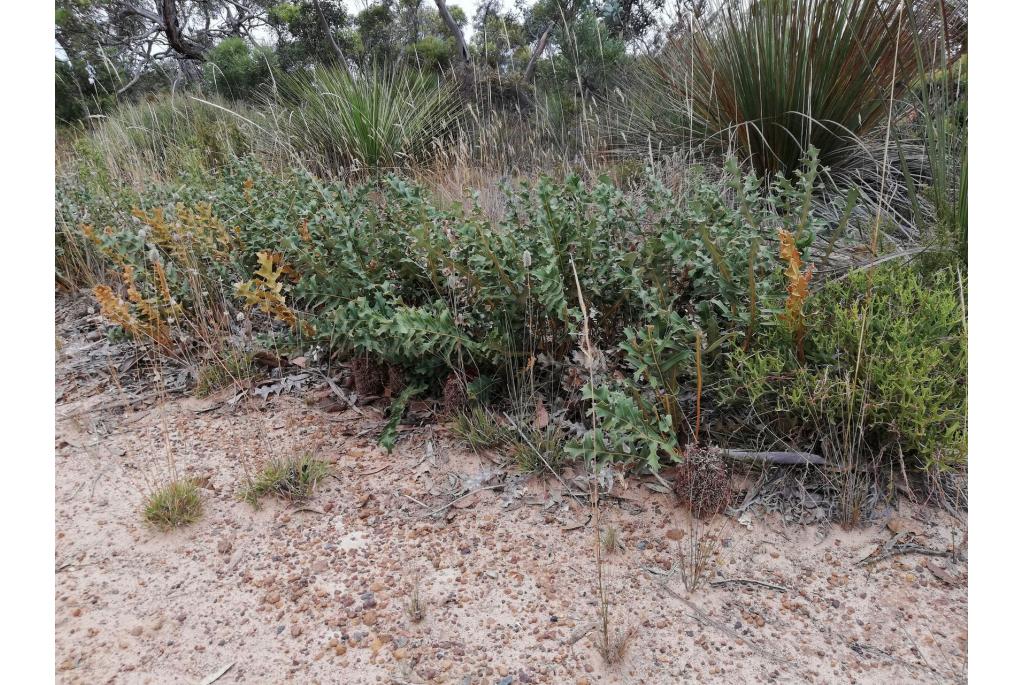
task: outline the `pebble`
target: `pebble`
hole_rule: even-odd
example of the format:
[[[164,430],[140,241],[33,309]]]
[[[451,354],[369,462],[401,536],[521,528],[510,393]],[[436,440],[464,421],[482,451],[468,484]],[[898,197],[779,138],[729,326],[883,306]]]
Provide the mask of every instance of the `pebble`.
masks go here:
[[[223,554],[227,554],[231,552],[233,546],[231,541],[227,539],[221,539],[217,544],[217,549],[218,553]]]

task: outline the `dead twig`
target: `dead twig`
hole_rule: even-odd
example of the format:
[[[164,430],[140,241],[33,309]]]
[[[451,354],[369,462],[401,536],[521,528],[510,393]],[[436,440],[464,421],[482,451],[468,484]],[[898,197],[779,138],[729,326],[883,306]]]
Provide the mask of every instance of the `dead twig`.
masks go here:
[[[428,508],[428,505],[414,497],[405,493],[399,493],[399,494],[424,508]]]
[[[504,488],[506,484],[503,482],[498,484],[477,488],[457,497],[446,504],[424,515],[428,517],[436,515],[446,510],[459,501],[479,492],[496,489]]]
[[[333,379],[316,369],[311,369],[312,372],[317,374],[325,380],[332,391],[338,398],[345,402],[348,406],[359,414],[365,417],[365,414],[344,392]]]
[[[315,513],[321,515],[326,515],[326,512],[316,508],[308,506],[303,506],[301,507],[292,508],[289,512],[296,513],[304,512]]]
[[[571,646],[580,640],[597,627],[597,622],[591,622],[573,631],[567,639],[563,643],[564,646]]]
[[[754,579],[740,578],[736,578],[732,579],[727,579],[712,581],[710,585],[715,586],[733,584],[747,584],[759,586],[775,590],[781,592],[787,592],[791,591],[787,587],[772,584]]]
[[[857,562],[857,565],[868,565],[873,564],[885,559],[906,554],[918,554],[927,556],[942,557],[951,557],[953,553],[948,550],[937,550],[914,544],[903,544],[896,545],[876,556],[870,556]]]
[[[756,644],[722,623],[713,619],[690,601],[673,590],[665,583],[655,583],[655,586],[681,602],[694,612],[691,617],[699,622],[717,629],[730,637],[741,641],[754,652],[776,663],[784,664],[789,663],[788,659],[783,658]]]

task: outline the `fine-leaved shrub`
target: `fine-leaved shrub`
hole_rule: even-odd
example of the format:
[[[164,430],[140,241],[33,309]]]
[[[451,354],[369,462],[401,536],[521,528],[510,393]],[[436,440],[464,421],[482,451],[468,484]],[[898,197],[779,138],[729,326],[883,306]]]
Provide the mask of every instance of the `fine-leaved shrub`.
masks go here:
[[[908,265],[885,265],[873,273],[857,271],[844,280],[832,283],[811,299],[806,364],[800,364],[788,350],[771,348],[736,354],[729,361],[729,377],[719,385],[719,399],[725,406],[744,407],[756,420],[751,427],[759,433],[780,435],[809,448],[827,437],[826,426],[858,433],[863,452],[859,457],[889,454],[911,465],[942,468],[960,464],[966,459],[966,329],[956,274],[946,270],[924,276]]]

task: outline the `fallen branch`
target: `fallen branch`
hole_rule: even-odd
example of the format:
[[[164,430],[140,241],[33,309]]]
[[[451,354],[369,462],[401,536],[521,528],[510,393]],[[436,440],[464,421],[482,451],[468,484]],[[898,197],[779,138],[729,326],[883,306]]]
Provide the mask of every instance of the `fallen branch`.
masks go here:
[[[804,452],[772,451],[762,452],[742,450],[722,450],[722,457],[743,461],[759,462],[783,465],[826,465],[824,457],[811,453]]]

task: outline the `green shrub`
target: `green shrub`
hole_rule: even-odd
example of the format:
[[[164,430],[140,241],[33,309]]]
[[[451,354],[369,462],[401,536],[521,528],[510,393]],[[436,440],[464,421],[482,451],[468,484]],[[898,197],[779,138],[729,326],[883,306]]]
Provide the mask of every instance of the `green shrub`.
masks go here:
[[[593,399],[575,396],[577,414],[595,400],[604,428],[616,434],[600,451],[605,458],[644,460],[652,466],[677,458],[677,446],[691,437],[688,406],[679,400],[694,381],[694,344],[700,334],[709,368],[720,365],[730,350],[777,326],[784,288],[771,241],[781,227],[809,240],[818,227],[806,200],[815,187],[815,159],[796,184],[780,180],[762,195],[758,178],[743,178],[733,162],[719,181],[695,169],[683,194],[650,176],[640,192],[624,192],[606,177],[588,185],[574,175],[559,181],[546,177],[505,190],[506,211],[498,221],[488,216],[471,194],[464,205],[438,204],[420,187],[393,176],[353,187],[318,181],[303,171],[279,176],[251,162],[233,163],[184,192],[147,192],[141,200],[151,208],[130,212],[132,196],[113,198],[115,227],[91,230],[95,246],[111,266],[131,265],[142,298],[175,303],[179,319],[203,311],[202,292],[213,293],[289,324],[287,335],[300,335],[343,356],[371,359],[403,371],[410,386],[437,390],[449,375],[484,380],[499,390],[528,365],[540,387],[581,389],[578,338],[582,315],[578,306],[577,276],[591,316],[590,335],[604,360]],[[93,205],[86,196],[68,207],[68,224]],[[152,274],[156,258],[165,271],[170,298]],[[659,434],[661,448],[641,455],[640,442],[650,445],[650,430]],[[141,304],[124,300],[122,305],[141,320]],[[105,292],[111,313],[117,313],[117,293]],[[624,433],[626,418],[637,423],[638,433]],[[235,226],[225,226],[218,217],[233,216]],[[188,201],[167,207],[168,197]]]
[[[963,361],[959,298],[947,271],[928,281],[896,266],[877,270],[864,354],[858,366],[859,314],[867,277],[859,272],[829,286],[806,303],[806,364],[798,364],[792,331],[781,319],[787,294],[777,235],[785,230],[806,262],[814,235],[823,231],[810,200],[817,187],[817,165],[812,152],[807,170],[760,191],[761,181],[729,162],[720,180],[691,168],[689,185],[680,193],[650,175],[637,191],[626,193],[606,178],[587,185],[576,176],[505,188],[505,212],[497,221],[483,211],[474,195],[454,207],[434,200],[422,187],[392,176],[352,187],[318,181],[304,171],[278,175],[252,162],[236,162],[176,197],[189,201],[158,216],[152,209],[129,214],[131,195],[95,201],[87,194],[67,204],[67,223],[82,211],[129,217],[127,226],[99,232],[98,256],[117,269],[132,263],[142,298],[156,297],[159,282],[152,280],[153,247],[164,265],[171,293],[183,314],[202,310],[196,286],[244,306],[256,295],[279,298],[265,311],[289,326],[275,325],[280,344],[320,344],[342,358],[370,359],[405,376],[407,390],[439,392],[453,374],[499,398],[529,372],[531,387],[544,388],[580,429],[556,440],[565,456],[592,456],[656,467],[679,459],[684,446],[695,440],[697,343],[700,339],[708,412],[705,426],[720,443],[760,441],[771,434],[812,449],[822,440],[815,423],[835,422],[849,403],[835,383],[858,389],[854,401],[868,407],[865,450],[901,450],[908,462],[948,464],[961,460],[963,388],[953,371]],[[578,346],[582,320],[576,277],[590,313],[589,333],[598,356],[588,360]],[[210,236],[221,235],[220,215],[236,219],[223,246]],[[141,198],[159,204],[176,196],[154,189]],[[390,426],[401,421],[400,402],[392,413]],[[180,236],[173,245],[158,238],[169,232]],[[153,235],[140,240],[139,228],[149,226]],[[199,283],[175,274],[202,274]],[[591,411],[597,412],[597,431],[591,431]],[[176,259],[179,249],[194,256]]]
[[[277,56],[274,50],[259,46],[252,46],[240,37],[229,37],[219,43],[209,51],[204,69],[204,79],[208,88],[222,96],[231,99],[246,99],[254,97],[260,88],[272,81],[272,73],[277,66]]]
[[[845,443],[858,446],[859,453],[852,456],[859,461],[882,455],[924,468],[946,468],[966,461],[966,341],[965,318],[955,273],[945,270],[923,276],[907,265],[885,265],[873,273],[855,272],[847,279],[830,284],[810,302],[814,312],[808,323],[808,364],[800,366],[788,350],[765,349],[747,354],[737,353],[730,361],[730,376],[719,386],[719,400],[726,406],[749,408],[750,415],[758,417],[755,432],[790,438],[805,448],[830,439],[836,430]]]

